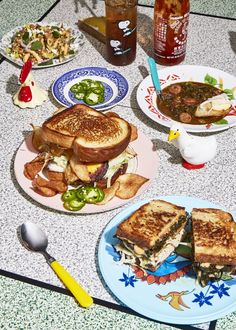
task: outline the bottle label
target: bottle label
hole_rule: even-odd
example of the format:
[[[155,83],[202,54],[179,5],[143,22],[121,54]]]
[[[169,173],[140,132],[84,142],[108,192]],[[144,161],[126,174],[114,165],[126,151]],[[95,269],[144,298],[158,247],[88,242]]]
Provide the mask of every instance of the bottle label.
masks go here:
[[[186,49],[187,33],[187,29],[189,17],[189,13],[187,13],[183,16],[172,16],[168,19],[162,18],[157,14],[155,18],[154,37],[154,50],[156,55],[160,57],[167,58],[176,58],[180,57],[185,53]]]

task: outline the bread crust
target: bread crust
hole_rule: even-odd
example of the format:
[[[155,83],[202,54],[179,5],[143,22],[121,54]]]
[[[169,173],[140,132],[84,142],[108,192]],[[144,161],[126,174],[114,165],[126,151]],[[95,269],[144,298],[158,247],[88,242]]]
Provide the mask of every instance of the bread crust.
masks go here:
[[[236,225],[231,214],[220,209],[208,208],[194,208],[192,211],[193,247],[194,245],[194,262],[207,263],[219,265],[236,265]]]
[[[66,135],[56,131],[54,131],[49,128],[43,124],[42,137],[45,141],[49,142],[62,147],[65,148],[71,149],[72,148],[75,137],[73,136]]]
[[[44,122],[42,126],[42,136],[45,141],[53,143],[66,148],[73,148],[74,153],[77,155],[79,161],[92,163],[95,162],[104,162],[117,156],[126,149],[130,141],[131,135],[131,128],[128,122],[121,118],[117,117],[109,117],[85,105],[75,105],[56,114]]]
[[[154,248],[156,243],[159,238],[163,238],[165,235],[169,236],[170,230],[172,226],[177,223],[180,217],[184,217],[186,220],[186,213],[185,208],[162,200],[154,200],[148,203],[147,203],[142,206],[137,210],[129,217],[119,225],[116,232],[116,236],[122,240],[123,239],[127,240],[145,250]]]
[[[83,146],[79,144],[78,144],[76,140],[73,145],[73,150],[76,155],[81,162],[93,163],[94,162],[103,162],[107,161],[116,157],[124,151],[127,147],[130,141],[130,131],[129,131],[123,140],[119,141],[119,143],[114,144],[110,146],[105,147],[101,145],[101,147],[93,147],[95,148]]]

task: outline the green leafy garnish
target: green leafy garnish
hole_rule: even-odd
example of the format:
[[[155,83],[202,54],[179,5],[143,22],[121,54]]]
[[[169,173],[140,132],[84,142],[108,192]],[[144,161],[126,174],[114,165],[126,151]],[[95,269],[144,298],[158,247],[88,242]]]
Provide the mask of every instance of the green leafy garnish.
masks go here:
[[[217,80],[213,77],[208,74],[207,74],[204,79],[204,82],[209,84],[213,86],[217,85]]]
[[[43,46],[41,42],[37,40],[38,41],[34,41],[31,45],[31,50],[35,51],[40,50],[42,50]]]
[[[228,124],[228,121],[226,119],[222,119],[216,122],[213,123],[216,125],[223,125]]]
[[[30,43],[29,42],[29,32],[28,31],[24,32],[24,33],[22,37],[23,42],[26,44]]]
[[[175,252],[179,255],[189,259],[191,259],[192,255],[192,248],[190,246],[182,245],[181,242],[178,246],[177,248],[176,246]]]
[[[221,277],[221,280],[225,280],[223,281],[228,280],[229,280],[233,279],[233,275],[232,277],[231,275],[227,273],[223,273]]]
[[[49,60],[49,61],[42,62],[37,65],[39,66],[52,65],[53,64],[53,60]]]
[[[52,33],[54,38],[57,39],[60,37],[60,33],[58,31],[54,30]]]
[[[222,91],[225,93],[226,93],[229,99],[232,100],[234,99],[233,91],[230,89],[226,89]]]

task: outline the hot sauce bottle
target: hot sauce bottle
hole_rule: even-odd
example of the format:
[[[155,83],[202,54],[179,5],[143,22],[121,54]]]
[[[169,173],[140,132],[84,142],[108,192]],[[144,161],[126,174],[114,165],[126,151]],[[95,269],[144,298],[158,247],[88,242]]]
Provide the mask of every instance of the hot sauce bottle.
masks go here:
[[[174,65],[178,64],[184,60],[186,51],[187,33],[187,28],[189,19],[189,15],[190,7],[189,0],[156,0],[154,8],[154,38],[153,42],[154,50],[154,56],[155,60],[158,64],[165,65]]]

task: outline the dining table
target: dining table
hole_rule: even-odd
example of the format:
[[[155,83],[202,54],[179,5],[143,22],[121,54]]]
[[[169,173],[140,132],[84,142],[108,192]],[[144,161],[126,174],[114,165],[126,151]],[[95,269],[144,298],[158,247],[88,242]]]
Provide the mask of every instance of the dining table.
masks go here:
[[[215,314],[209,318],[204,317],[204,309],[200,318],[192,317],[189,321],[175,322],[175,318],[155,318],[142,311],[115,294],[104,278],[100,265],[103,260],[99,254],[104,231],[111,222],[136,204],[163,196],[177,196],[178,200],[185,199],[204,201],[216,205],[236,215],[236,147],[236,128],[232,125],[213,132],[207,131],[188,133],[200,136],[215,136],[217,143],[217,155],[201,169],[189,170],[182,166],[180,151],[167,140],[170,128],[152,119],[143,112],[137,99],[140,84],[150,75],[147,58],[153,55],[153,1],[139,1],[137,23],[137,51],[135,61],[127,66],[114,66],[107,61],[105,44],[81,28],[82,41],[77,56],[70,61],[56,66],[42,67],[31,72],[38,85],[48,92],[50,98],[41,105],[34,108],[21,109],[13,103],[13,97],[19,88],[19,76],[22,68],[1,55],[0,61],[1,129],[1,165],[0,191],[1,201],[0,234],[0,327],[5,330],[74,329],[128,329],[171,330],[178,329],[231,330],[236,329],[236,306]],[[64,212],[34,199],[19,182],[19,165],[16,161],[25,139],[32,131],[32,125],[39,126],[61,106],[52,91],[52,84],[63,74],[76,68],[97,67],[115,71],[127,79],[129,86],[126,96],[110,109],[135,126],[144,140],[142,147],[144,152],[146,147],[145,143],[152,145],[151,157],[148,153],[145,164],[153,174],[148,186],[133,198],[101,212]],[[199,66],[217,69],[236,78],[236,8],[235,1],[202,1],[192,0],[189,20],[186,55],[184,61],[177,66],[191,66],[192,70],[199,70]],[[61,22],[79,31],[78,22],[93,16],[100,17],[105,15],[105,2],[96,0],[45,0],[36,2],[30,1],[0,0],[0,38],[17,26],[22,26],[30,22]],[[93,297],[94,303],[90,308],[82,308],[45,261],[41,254],[29,251],[20,244],[17,233],[18,226],[29,221],[35,223],[42,228],[48,237],[48,252],[54,256],[83,288]],[[167,67],[156,64],[160,73]],[[186,307],[182,306],[181,310],[176,312],[178,318]],[[166,306],[170,300],[162,301]],[[175,283],[178,292],[178,278]],[[156,284],[147,285],[148,289]],[[24,162],[24,153],[20,156]]]

